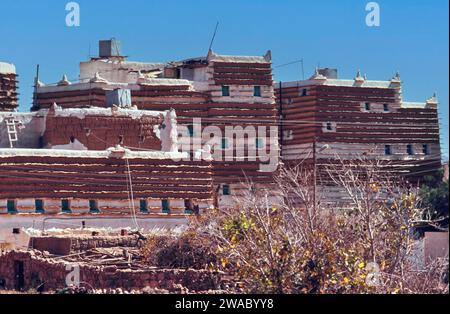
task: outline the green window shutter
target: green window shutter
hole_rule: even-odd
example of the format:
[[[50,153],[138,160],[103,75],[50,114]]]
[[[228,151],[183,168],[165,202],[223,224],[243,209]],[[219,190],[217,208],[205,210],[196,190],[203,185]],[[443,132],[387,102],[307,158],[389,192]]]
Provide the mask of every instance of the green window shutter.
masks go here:
[[[255,141],[255,145],[257,149],[260,149],[264,147],[264,142],[262,138],[256,138]]]
[[[140,211],[144,213],[148,212],[148,204],[147,200],[143,199],[141,199],[140,202]]]
[[[221,149],[228,149],[229,147],[228,143],[228,139],[226,138],[222,138],[221,141]]]
[[[187,128],[188,128],[188,132],[190,137],[193,137],[194,133],[194,129],[193,125],[188,125]]]
[[[257,97],[261,97],[261,86],[254,86],[254,96]]]
[[[99,212],[98,205],[97,201],[93,200],[89,200],[89,209],[90,213],[97,213]]]
[[[162,200],[162,212],[165,213],[170,213],[170,209],[169,202],[167,199],[163,199],[165,200]]]
[[[230,96],[230,90],[229,86],[227,86],[223,85],[222,88],[222,96]]]
[[[62,200],[61,201],[61,208],[62,212],[66,213],[70,213],[72,212],[70,208],[70,204],[69,200],[65,199],[64,199]]]
[[[43,200],[37,199],[35,201],[35,209],[36,213],[43,213],[45,212],[43,204]]]
[[[15,200],[7,200],[7,212],[11,214],[17,213],[16,202]]]
[[[226,184],[224,184],[222,188],[223,195],[230,195],[230,186]]]

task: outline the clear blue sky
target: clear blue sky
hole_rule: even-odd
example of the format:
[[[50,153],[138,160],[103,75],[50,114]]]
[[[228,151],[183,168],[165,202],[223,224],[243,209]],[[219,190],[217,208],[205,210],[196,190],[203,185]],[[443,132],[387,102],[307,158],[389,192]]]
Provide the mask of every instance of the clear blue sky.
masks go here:
[[[97,40],[115,37],[122,41],[123,53],[138,61],[170,61],[206,54],[216,21],[221,22],[213,47],[216,52],[224,54],[263,55],[267,49],[272,49],[274,66],[303,58],[306,76],[312,73],[316,65],[332,67],[338,67],[340,78],[353,78],[358,68],[371,79],[390,79],[396,70],[400,71],[403,82],[403,96],[406,101],[423,101],[437,91],[440,102],[439,110],[442,126],[443,153],[448,157],[449,59],[449,5],[447,0],[433,0],[377,1],[381,9],[381,27],[371,29],[365,25],[365,4],[370,1],[350,0],[312,0],[308,1],[290,0],[239,0],[217,1],[207,0],[191,1],[149,0],[107,1],[79,0],[81,11],[81,27],[70,28],[65,25],[65,6],[68,1],[56,0],[46,1],[0,0],[0,60],[14,63],[20,76],[20,111],[28,111],[31,105],[33,79],[36,63],[41,65],[41,79],[44,83],[57,82],[64,72],[72,79],[78,76],[78,62],[88,58],[90,46],[92,55],[97,55]],[[300,65],[274,68],[275,80],[293,80],[301,78]]]

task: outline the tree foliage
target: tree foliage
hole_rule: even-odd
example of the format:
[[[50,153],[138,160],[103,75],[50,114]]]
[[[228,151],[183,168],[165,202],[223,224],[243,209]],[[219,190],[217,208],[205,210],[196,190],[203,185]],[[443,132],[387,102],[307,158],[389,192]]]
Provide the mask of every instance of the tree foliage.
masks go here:
[[[409,234],[416,220],[421,218],[421,211],[417,205],[419,199],[416,191],[393,182],[376,161],[361,160],[358,165],[342,163],[327,169],[331,184],[341,187],[348,202],[338,209],[323,205],[314,188],[314,173],[301,165],[288,169],[281,169],[276,179],[277,188],[269,190],[257,189],[250,183],[241,196],[237,199],[239,206],[218,210],[193,220],[191,227],[199,237],[209,241],[208,247],[217,257],[216,267],[231,274],[246,292],[261,293],[438,293],[448,291],[448,285],[442,284],[441,278],[443,267],[442,261],[420,268],[414,258],[414,243]]]

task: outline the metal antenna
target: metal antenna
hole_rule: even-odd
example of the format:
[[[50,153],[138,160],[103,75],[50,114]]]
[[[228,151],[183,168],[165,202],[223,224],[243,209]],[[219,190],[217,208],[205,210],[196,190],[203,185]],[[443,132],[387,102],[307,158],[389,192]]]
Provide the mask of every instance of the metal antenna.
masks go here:
[[[37,64],[36,69],[36,74],[34,82],[34,86],[33,101],[33,106],[35,106],[37,101],[37,90],[39,79],[39,68],[40,68],[39,64]]]
[[[305,79],[304,72],[304,62],[303,58],[300,60],[301,64],[302,79],[303,80]]]
[[[213,35],[210,43],[208,51],[210,51],[212,47],[216,34],[218,28],[219,22],[217,21]]]
[[[274,69],[294,64],[300,63],[301,65],[302,78],[304,81],[304,60],[302,57],[301,59],[293,61],[279,65],[273,67]]]

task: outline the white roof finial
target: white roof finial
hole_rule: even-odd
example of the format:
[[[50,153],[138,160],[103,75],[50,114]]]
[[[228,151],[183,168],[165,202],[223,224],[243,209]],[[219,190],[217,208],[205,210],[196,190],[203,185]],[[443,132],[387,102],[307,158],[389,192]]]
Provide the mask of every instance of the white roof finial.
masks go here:
[[[309,79],[313,80],[317,80],[322,81],[320,80],[326,81],[327,79],[324,75],[320,74],[319,69],[318,67],[315,68],[315,72],[314,75]]]
[[[46,85],[42,82],[37,78],[36,77],[35,82],[36,87],[41,87]]]
[[[432,96],[433,97],[431,97],[428,99],[426,101],[427,104],[433,104],[437,105],[438,103],[438,99],[437,94],[435,91]]]
[[[71,84],[71,83],[68,79],[66,74],[64,74],[61,81],[58,82],[58,85],[61,86],[66,86]]]
[[[361,72],[360,69],[358,69],[356,75],[357,76],[353,79],[357,82],[363,82],[364,80],[365,79],[361,76]]]
[[[90,81],[92,83],[107,83],[108,81],[102,77],[100,76],[99,72],[96,72],[94,76]]]
[[[263,56],[265,60],[265,61],[270,62],[271,62],[272,58],[272,55],[271,50],[268,50],[264,56]]]

